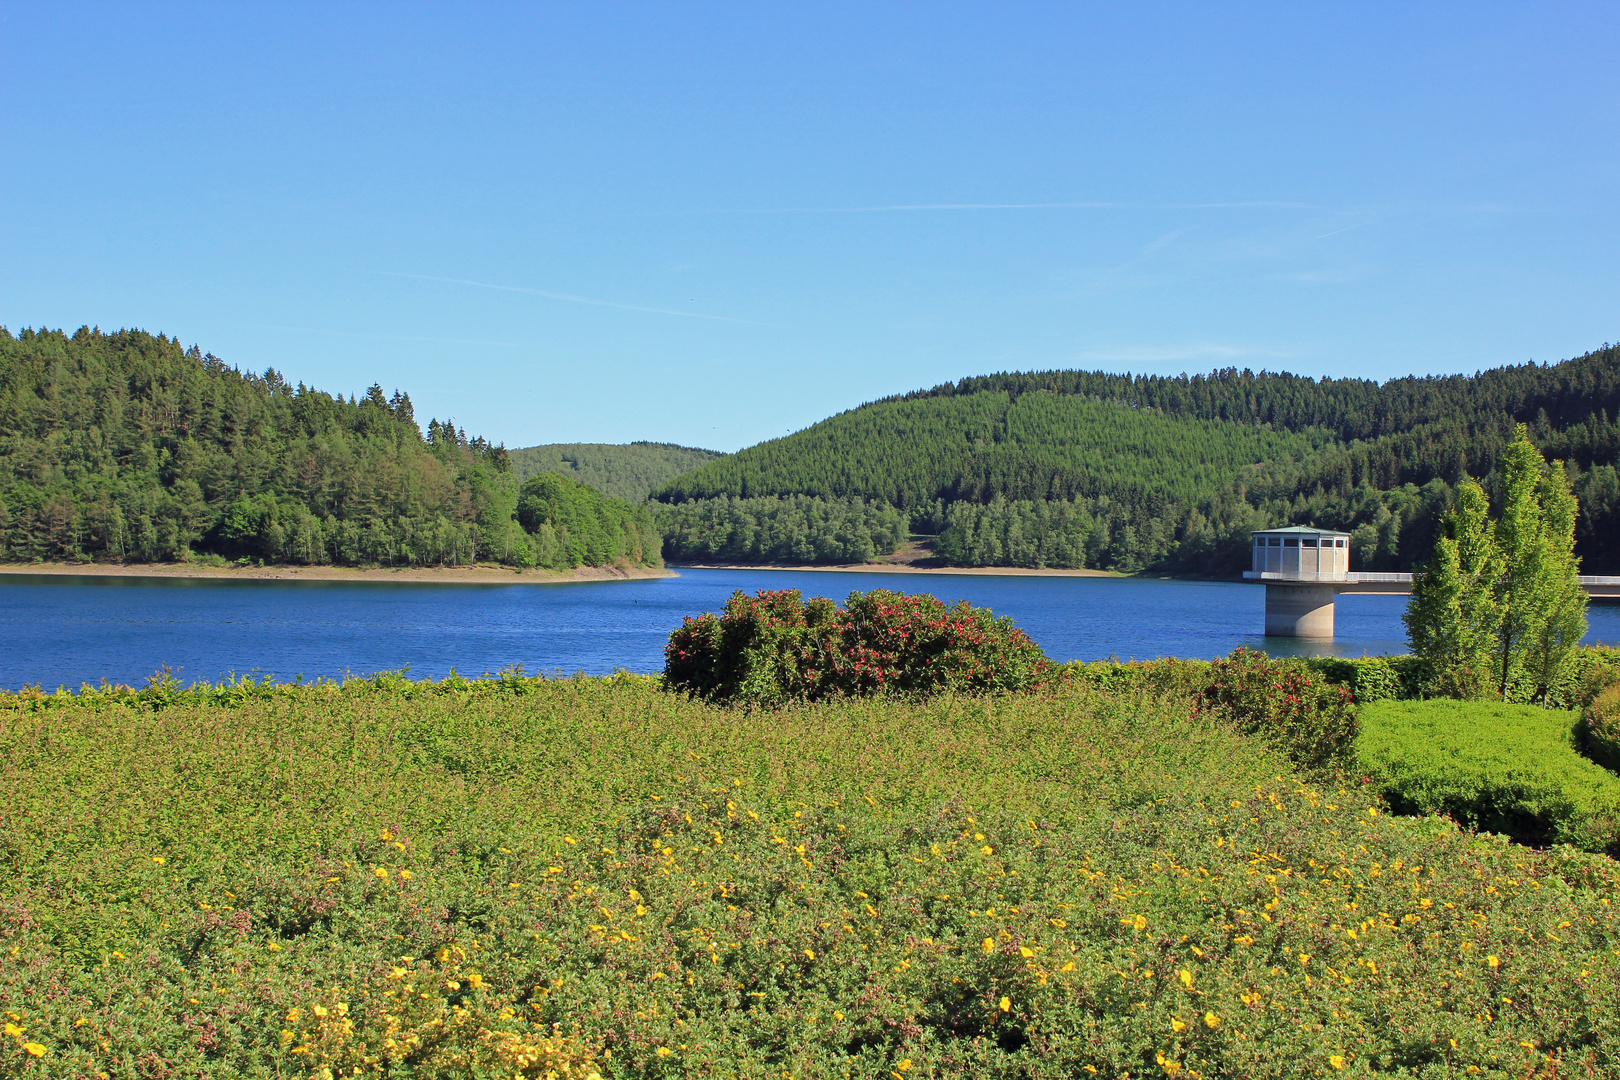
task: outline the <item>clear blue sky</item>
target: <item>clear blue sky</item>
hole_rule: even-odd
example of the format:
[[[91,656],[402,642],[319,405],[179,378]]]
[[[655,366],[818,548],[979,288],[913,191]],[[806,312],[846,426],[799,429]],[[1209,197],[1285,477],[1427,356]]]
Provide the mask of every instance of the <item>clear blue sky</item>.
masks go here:
[[[375,381],[411,392],[421,421],[442,416],[506,444],[653,439],[733,450],[879,396],[993,370],[1075,367],[1171,373],[1230,366],[1381,378],[1568,357],[1620,337],[1620,6],[1605,4],[1166,5],[604,4],[555,5],[31,4],[8,0],[0,10],[0,325],[135,327],[176,335],[240,365],[351,394]]]

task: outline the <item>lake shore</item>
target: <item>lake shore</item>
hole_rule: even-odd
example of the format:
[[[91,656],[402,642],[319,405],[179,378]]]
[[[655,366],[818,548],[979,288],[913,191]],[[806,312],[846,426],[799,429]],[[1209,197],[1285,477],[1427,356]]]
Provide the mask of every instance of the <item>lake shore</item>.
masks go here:
[[[553,584],[621,580],[644,580],[676,576],[672,570],[659,568],[584,567],[561,571],[534,569],[519,571],[509,566],[483,565],[451,567],[363,568],[327,566],[286,566],[213,567],[187,563],[129,564],[28,563],[24,564],[0,564],[0,575],[31,575],[138,578],[351,582],[429,584]]]
[[[968,576],[1126,578],[1132,575],[1092,569],[1043,569],[1008,567],[977,567],[927,566],[906,562],[876,562],[852,564],[760,564],[692,563],[669,563],[672,570],[702,569],[856,573],[880,573],[928,576]]]

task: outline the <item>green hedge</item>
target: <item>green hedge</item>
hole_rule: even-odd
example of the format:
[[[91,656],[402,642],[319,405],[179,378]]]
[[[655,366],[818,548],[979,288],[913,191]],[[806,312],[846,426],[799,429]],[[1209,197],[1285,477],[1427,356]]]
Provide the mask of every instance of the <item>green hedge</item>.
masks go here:
[[[1421,702],[1384,701],[1367,706],[1360,715],[1361,731],[1356,747],[1357,762],[1395,811],[1406,813],[1440,813],[1479,830],[1501,833],[1527,844],[1567,843],[1589,851],[1614,850],[1620,843],[1620,778],[1578,755],[1574,734],[1575,717],[1571,712],[1500,703],[1433,700]]]

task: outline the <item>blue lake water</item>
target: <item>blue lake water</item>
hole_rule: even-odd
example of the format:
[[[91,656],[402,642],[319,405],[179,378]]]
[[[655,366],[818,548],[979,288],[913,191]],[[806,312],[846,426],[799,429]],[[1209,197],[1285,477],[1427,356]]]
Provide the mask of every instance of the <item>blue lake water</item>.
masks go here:
[[[719,610],[734,590],[795,588],[843,601],[849,591],[878,588],[931,593],[948,602],[963,599],[1010,616],[1056,659],[1215,657],[1245,644],[1277,655],[1330,653],[1352,655],[1404,652],[1403,596],[1342,595],[1337,602],[1337,639],[1328,646],[1263,636],[1263,588],[1247,584],[1126,579],[965,576],[685,569],[676,578],[564,584],[466,585],[151,579],[0,575],[0,688],[76,686],[101,679],[139,685],[160,666],[169,665],[186,683],[251,673],[283,680],[407,669],[416,677],[443,677],[452,668],[470,677],[518,664],[531,673],[606,673],[620,667],[647,673],[662,669],[662,646],[683,615]],[[1620,605],[1592,604],[1588,641],[1620,645]]]

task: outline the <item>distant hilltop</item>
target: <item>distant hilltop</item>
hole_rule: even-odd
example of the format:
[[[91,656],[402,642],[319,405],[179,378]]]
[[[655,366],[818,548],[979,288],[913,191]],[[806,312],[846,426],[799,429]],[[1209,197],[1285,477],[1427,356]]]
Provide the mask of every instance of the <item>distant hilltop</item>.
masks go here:
[[[1620,426],[1620,348],[1608,346],[1559,364],[1503,367],[1464,375],[1389,380],[1321,379],[1227,368],[1206,375],[1165,377],[1060,370],[979,376],[869,403],[794,433],[705,464],[655,489],[669,558],[836,560],[924,538],[943,563],[1234,574],[1246,567],[1251,530],[1306,522],[1349,532],[1355,565],[1365,570],[1408,570],[1427,554],[1452,486],[1465,474],[1486,480],[1520,421],[1547,458],[1565,461],[1581,504],[1578,547],[1588,574],[1620,571]]]
[[[645,501],[651,493],[682,474],[714,460],[727,456],[718,452],[665,443],[639,441],[628,444],[563,443],[534,446],[509,451],[512,468],[521,482],[541,472],[558,472],[615,498],[637,503]]]

